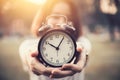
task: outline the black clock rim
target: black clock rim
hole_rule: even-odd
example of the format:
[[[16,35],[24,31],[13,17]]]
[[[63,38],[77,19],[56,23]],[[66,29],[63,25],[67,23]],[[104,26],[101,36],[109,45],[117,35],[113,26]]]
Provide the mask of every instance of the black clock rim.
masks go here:
[[[69,63],[72,62],[72,60],[73,60],[77,53],[77,51],[76,51],[76,43],[73,37],[72,37],[72,35],[71,35],[66,31],[61,29],[53,29],[53,30],[50,30],[46,32],[41,38],[39,41],[39,43],[38,43],[38,56],[37,57],[39,61],[41,62],[41,60],[42,60],[43,63],[45,63],[45,65],[50,66],[50,67],[61,67],[62,65],[58,66],[50,64],[44,60],[40,53],[41,53],[41,50],[39,50],[40,49],[40,46],[42,41],[47,34],[51,33],[51,32],[57,32],[57,31],[62,32],[68,35],[68,36],[70,36],[70,38],[72,39],[75,49],[73,57],[71,58],[71,60],[66,63]],[[40,60],[40,59],[42,59]]]

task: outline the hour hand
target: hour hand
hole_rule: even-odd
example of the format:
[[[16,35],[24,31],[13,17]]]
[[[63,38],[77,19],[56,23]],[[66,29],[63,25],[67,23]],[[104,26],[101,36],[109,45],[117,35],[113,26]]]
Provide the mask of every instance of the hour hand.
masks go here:
[[[52,44],[48,42],[48,44],[56,49],[57,47]]]

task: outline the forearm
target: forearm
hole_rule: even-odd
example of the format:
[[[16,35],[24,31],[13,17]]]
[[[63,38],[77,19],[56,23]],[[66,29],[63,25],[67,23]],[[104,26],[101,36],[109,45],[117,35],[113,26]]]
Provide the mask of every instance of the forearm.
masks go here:
[[[24,70],[27,71],[28,69],[28,58],[30,55],[29,54],[33,52],[36,52],[37,50],[36,45],[37,47],[36,43],[37,45],[37,41],[36,40],[32,41],[34,40],[26,40],[23,42],[22,43],[19,48],[19,53],[23,66]]]
[[[88,54],[90,53],[91,49],[91,44],[89,40],[83,37],[81,37],[77,43],[77,45],[78,51],[81,53],[76,53],[79,55],[76,55],[80,57],[78,57],[76,62],[78,63],[75,63],[81,67],[79,68],[84,68],[86,66],[88,59]]]
[[[81,48],[81,52],[86,54],[87,56],[90,52],[92,47],[90,42],[87,38],[83,37],[80,37],[77,42],[77,47]]]

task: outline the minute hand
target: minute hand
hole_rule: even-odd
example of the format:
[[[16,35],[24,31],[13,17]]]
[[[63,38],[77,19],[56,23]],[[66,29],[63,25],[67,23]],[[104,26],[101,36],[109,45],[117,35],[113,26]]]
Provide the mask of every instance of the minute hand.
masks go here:
[[[63,37],[59,44],[57,48],[59,49],[59,47],[64,39],[64,35]]]

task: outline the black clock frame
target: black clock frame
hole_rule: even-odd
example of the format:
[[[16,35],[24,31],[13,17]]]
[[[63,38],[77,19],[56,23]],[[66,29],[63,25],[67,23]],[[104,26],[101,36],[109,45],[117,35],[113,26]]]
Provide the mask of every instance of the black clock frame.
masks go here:
[[[44,64],[45,66],[56,67],[61,67],[63,65],[58,66],[52,65],[45,61],[42,56],[41,53],[40,46],[42,41],[45,36],[52,32],[62,32],[66,34],[72,39],[75,49],[74,54],[70,61],[66,62],[69,63],[73,60],[77,53],[76,48],[76,44],[75,40],[71,34],[70,36],[70,33],[64,30],[60,29],[53,29],[48,31],[41,37],[40,41],[39,39],[38,48],[38,57],[37,55],[38,60]]]

